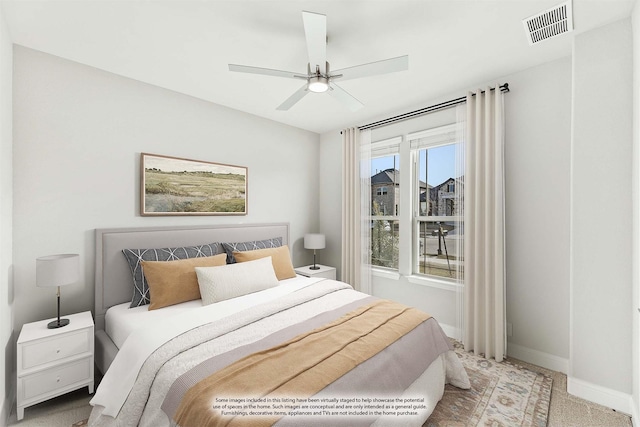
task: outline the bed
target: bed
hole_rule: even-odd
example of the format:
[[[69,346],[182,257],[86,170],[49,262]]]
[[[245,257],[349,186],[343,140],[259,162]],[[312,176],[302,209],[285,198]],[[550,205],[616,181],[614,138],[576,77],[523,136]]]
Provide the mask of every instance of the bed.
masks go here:
[[[350,285],[334,280],[299,276],[292,272],[288,223],[211,226],[96,229],[95,350],[96,366],[104,375],[92,401],[90,426],[257,425],[300,426],[357,425],[422,425],[440,399],[446,383],[468,389],[470,381],[436,320],[417,310],[355,291]],[[159,286],[154,288],[155,301],[142,300],[149,290],[133,285],[132,266],[122,253],[130,249],[197,247],[213,244],[201,258],[188,257],[187,263],[224,258],[224,263],[195,267],[202,297],[158,307]],[[151,277],[153,268],[180,265],[174,262],[145,263],[145,272]],[[268,242],[275,247],[233,246],[239,242]]]

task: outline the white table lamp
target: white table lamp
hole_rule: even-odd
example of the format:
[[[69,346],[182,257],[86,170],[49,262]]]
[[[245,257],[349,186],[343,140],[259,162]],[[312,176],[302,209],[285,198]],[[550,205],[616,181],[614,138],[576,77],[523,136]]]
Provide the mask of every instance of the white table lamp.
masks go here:
[[[309,268],[312,270],[317,270],[321,268],[316,265],[316,249],[325,249],[325,235],[321,234],[306,234],[304,237],[304,249],[314,249],[314,262],[312,267]]]
[[[60,319],[60,286],[71,284],[77,282],[80,275],[79,254],[60,254],[55,255],[40,257],[36,259],[36,283],[38,287],[48,287],[57,286],[57,320],[52,321],[47,325],[49,329],[63,327],[69,324],[69,319]]]

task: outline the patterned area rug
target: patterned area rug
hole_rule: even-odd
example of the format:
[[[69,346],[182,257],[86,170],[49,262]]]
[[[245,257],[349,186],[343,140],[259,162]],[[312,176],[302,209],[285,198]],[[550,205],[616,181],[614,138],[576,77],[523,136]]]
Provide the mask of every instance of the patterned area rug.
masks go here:
[[[455,350],[469,376],[472,388],[468,390],[463,390],[447,385],[443,397],[423,427],[463,427],[480,426],[503,427],[546,427],[552,386],[552,378],[543,374],[537,373],[507,361],[496,363],[494,359],[487,360],[466,352],[459,342],[453,341]]]

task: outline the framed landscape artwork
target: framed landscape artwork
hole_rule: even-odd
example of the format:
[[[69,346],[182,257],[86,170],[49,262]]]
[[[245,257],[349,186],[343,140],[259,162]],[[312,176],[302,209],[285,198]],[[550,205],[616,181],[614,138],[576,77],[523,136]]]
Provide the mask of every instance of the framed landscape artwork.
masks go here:
[[[247,215],[247,171],[246,167],[186,159],[145,153],[141,153],[141,216],[191,215]]]

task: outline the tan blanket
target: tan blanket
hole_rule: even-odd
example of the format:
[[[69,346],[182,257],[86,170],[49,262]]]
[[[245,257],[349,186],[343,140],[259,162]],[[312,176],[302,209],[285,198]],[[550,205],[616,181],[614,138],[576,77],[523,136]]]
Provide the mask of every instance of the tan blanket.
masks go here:
[[[315,394],[350,370],[372,357],[428,319],[429,315],[412,308],[386,300],[379,300],[360,308],[326,325],[267,350],[258,352],[243,358],[199,382],[184,395],[174,419],[181,426],[230,426],[239,425],[270,426],[281,417],[261,417],[253,418],[224,416],[212,407],[216,398],[283,397],[307,398]]]

